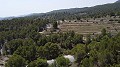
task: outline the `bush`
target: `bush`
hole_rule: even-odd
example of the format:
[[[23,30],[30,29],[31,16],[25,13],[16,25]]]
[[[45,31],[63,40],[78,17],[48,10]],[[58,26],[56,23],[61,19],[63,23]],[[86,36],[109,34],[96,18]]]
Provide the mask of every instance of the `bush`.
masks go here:
[[[120,20],[118,20],[118,23],[120,23]]]
[[[5,67],[25,67],[26,66],[26,62],[24,58],[18,55],[13,55],[7,62],[5,65]]]
[[[69,67],[69,63],[70,63],[69,59],[67,59],[63,57],[58,57],[56,60],[57,66],[60,67]]]
[[[48,67],[48,65],[47,60],[42,59],[38,58],[37,60],[33,61],[28,64],[28,67]]]

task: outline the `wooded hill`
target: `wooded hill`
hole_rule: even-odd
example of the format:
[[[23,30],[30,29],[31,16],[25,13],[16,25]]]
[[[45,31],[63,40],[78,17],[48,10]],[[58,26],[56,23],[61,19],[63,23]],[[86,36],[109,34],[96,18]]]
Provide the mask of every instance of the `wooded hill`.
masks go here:
[[[78,8],[64,9],[60,10],[56,10],[46,13],[41,13],[39,14],[35,13],[37,14],[32,14],[26,17],[33,18],[38,18],[36,17],[43,18],[51,19],[49,18],[61,20],[62,19],[72,19],[80,17],[98,17],[110,15],[111,16],[116,15],[120,15],[120,3],[118,0],[117,2],[108,4],[94,6],[92,7]]]
[[[0,48],[1,52],[0,56],[0,65],[4,65],[6,67],[54,67],[58,66],[59,67],[120,67],[120,33],[118,33],[114,36],[105,29],[101,29],[101,34],[96,35],[94,39],[89,34],[85,37],[81,34],[77,34],[73,31],[68,31],[64,33],[62,32],[55,33],[51,32],[50,33],[49,35],[40,34],[41,30],[47,26],[45,25],[49,24],[49,23],[53,25],[53,29],[57,29],[57,22],[53,20],[74,19],[81,19],[87,18],[92,17],[92,19],[99,19],[95,17],[100,17],[104,18],[101,20],[100,18],[100,22],[102,21],[103,22],[105,18],[101,17],[107,15],[115,17],[115,18],[111,19],[109,19],[109,22],[114,23],[114,19],[116,23],[117,24],[119,24],[120,22],[119,20],[116,21],[116,17],[119,17],[120,13],[120,2],[115,2],[117,3],[101,5],[92,7],[80,8],[67,9],[63,10],[59,10],[41,14],[35,14],[20,18],[16,18],[7,20],[1,20],[0,23]],[[65,55],[74,55],[75,59],[75,63],[70,63],[69,60],[63,57]],[[47,60],[51,60],[52,59],[56,59],[56,61],[52,65],[48,65]],[[1,59],[1,57],[6,57],[4,56],[8,56],[8,61]],[[90,19],[85,21],[87,22],[91,21],[91,18]],[[100,23],[95,23],[95,24],[99,24]],[[77,66],[72,66],[72,65],[76,65]],[[89,28],[90,27],[86,26],[87,27]]]

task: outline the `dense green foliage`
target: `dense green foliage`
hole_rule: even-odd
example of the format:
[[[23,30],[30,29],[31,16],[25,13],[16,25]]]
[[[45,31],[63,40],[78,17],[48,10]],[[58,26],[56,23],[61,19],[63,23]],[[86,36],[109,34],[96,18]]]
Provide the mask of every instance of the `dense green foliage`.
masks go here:
[[[5,67],[25,67],[26,66],[26,62],[24,58],[18,55],[13,55],[7,62],[5,65]]]
[[[58,23],[57,22],[53,22],[53,27],[54,29],[58,29]]]
[[[47,60],[42,59],[38,58],[38,59],[33,61],[28,64],[28,67],[48,67]]]
[[[56,59],[57,65],[59,67],[69,67],[69,63],[70,63],[69,59],[67,59],[63,57],[59,57]]]
[[[80,34],[77,34],[73,31],[64,32],[59,32],[55,33],[50,31],[50,33],[48,34],[40,34],[39,32],[43,31],[44,28],[46,31],[46,24],[50,23],[53,24],[54,29],[58,29],[58,25],[56,21],[54,20],[62,19],[63,22],[65,18],[66,19],[75,19],[79,20],[84,17],[93,17],[91,18],[102,17],[108,15],[112,16],[115,15],[117,16],[120,15],[120,10],[119,3],[115,3],[113,4],[109,4],[97,6],[89,8],[84,8],[80,9],[78,8],[74,9],[51,12],[46,14],[42,14],[42,17],[37,18],[33,16],[34,17],[15,18],[16,19],[6,20],[1,20],[0,23],[0,48],[2,48],[4,52],[4,55],[12,55],[6,64],[6,67],[24,67],[28,65],[28,67],[48,67],[47,60],[56,59],[56,61],[53,65],[53,67],[56,67],[57,64],[60,67],[69,67],[70,61],[61,56],[70,54],[75,56],[76,61],[73,63],[70,64],[78,63],[77,64],[79,65],[76,66],[85,67],[119,67],[120,65],[120,33],[117,34],[113,36],[114,35],[112,35],[104,29],[100,32],[103,32],[99,35],[95,36],[92,38],[91,39],[91,35],[87,35],[85,40],[82,39],[84,38],[82,37],[86,37]],[[48,18],[49,16],[49,19],[45,19]],[[39,19],[42,18],[44,19]],[[82,12],[82,16],[81,14]]]
[[[52,33],[47,36],[43,34],[38,33],[43,27],[44,29],[46,24],[51,22],[52,20],[34,19],[35,20],[24,18],[19,18],[17,19],[16,19],[0,21],[1,28],[0,33],[0,44],[4,50],[4,54],[7,55],[13,55],[13,56],[9,59],[6,65],[8,67],[12,67],[9,65],[20,65],[17,63],[21,63],[24,65],[29,65],[30,67],[35,66],[39,66],[39,64],[45,66],[47,67],[48,65],[44,59],[48,59],[48,60],[52,59],[56,59],[59,63],[59,65],[64,65],[61,63],[63,63],[68,66],[68,61],[62,58],[61,58],[57,60],[56,58],[62,55],[69,54],[71,54],[75,56],[76,62],[74,63],[78,63],[78,66],[82,66],[84,67],[91,66],[89,67],[99,66],[104,67],[102,66],[110,67],[115,66],[119,66],[120,62],[120,52],[119,54],[120,48],[120,33],[117,33],[119,34],[115,36],[111,36],[109,33],[108,34],[104,28],[102,31],[102,33],[93,39],[92,40],[90,35],[88,35],[87,34],[86,39],[84,42],[83,37],[83,35],[77,34],[76,35],[74,31],[70,31],[63,33],[60,32],[56,34],[57,33]],[[12,28],[14,23],[16,24],[13,26],[17,28]],[[16,59],[16,55],[20,58],[18,58]],[[22,63],[23,60],[26,63]],[[21,61],[17,61],[17,60],[19,60]],[[64,62],[62,61],[63,59],[64,61]],[[39,59],[36,58],[41,58]],[[36,64],[37,62],[38,64]]]

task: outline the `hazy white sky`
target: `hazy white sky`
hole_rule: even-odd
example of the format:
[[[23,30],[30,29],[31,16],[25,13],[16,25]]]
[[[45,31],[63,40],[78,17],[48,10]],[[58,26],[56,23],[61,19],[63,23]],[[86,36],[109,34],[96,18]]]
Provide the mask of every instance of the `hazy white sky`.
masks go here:
[[[0,17],[16,16],[29,14],[32,13],[42,13],[54,10],[63,9],[74,8],[78,7],[76,8],[88,7],[98,5],[109,3],[112,3],[118,0],[0,0]]]

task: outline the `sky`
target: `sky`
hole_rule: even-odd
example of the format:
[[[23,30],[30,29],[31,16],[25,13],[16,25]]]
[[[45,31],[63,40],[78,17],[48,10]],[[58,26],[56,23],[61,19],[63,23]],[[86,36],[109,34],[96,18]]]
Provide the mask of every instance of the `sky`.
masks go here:
[[[108,3],[112,3],[118,0],[0,0],[0,17],[5,17],[16,16],[25,15],[33,13],[44,13],[54,10],[64,9],[75,8],[89,7],[97,5],[100,5]]]

